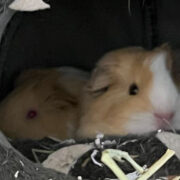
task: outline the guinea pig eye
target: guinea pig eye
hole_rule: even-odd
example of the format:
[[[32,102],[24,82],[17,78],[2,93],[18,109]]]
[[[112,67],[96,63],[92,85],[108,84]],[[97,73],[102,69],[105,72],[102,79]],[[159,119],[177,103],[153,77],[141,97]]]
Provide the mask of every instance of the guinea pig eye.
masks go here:
[[[26,117],[28,119],[34,119],[37,115],[37,111],[35,110],[29,110]]]
[[[106,92],[109,88],[108,86],[106,87],[104,87],[100,89],[93,91],[93,95],[97,97],[98,96]]]
[[[130,85],[129,90],[129,95],[137,95],[139,91],[139,90],[138,86],[134,83]]]

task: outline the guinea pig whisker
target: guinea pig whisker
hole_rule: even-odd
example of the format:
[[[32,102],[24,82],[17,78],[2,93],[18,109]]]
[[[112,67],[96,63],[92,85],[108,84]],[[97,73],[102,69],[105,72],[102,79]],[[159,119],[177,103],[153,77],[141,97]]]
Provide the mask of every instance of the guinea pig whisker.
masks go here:
[[[177,133],[175,129],[170,123],[169,121],[164,118],[163,119],[163,120],[174,133]]]

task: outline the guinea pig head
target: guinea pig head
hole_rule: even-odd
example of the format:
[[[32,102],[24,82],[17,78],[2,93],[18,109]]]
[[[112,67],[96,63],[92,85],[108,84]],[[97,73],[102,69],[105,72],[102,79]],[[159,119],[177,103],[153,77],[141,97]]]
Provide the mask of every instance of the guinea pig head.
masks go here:
[[[108,53],[100,60],[95,69],[89,82],[84,90],[84,94],[82,104],[82,113],[79,130],[78,131],[78,136],[93,136],[99,132],[107,134],[124,134],[133,133],[138,134],[153,131],[159,129],[163,129],[170,128],[175,111],[176,102],[178,95],[177,89],[171,76],[171,68],[172,60],[170,51],[163,47],[157,48],[151,51],[148,51],[138,47],[134,47],[130,48],[125,48]]]
[[[22,138],[39,139],[44,137],[51,136],[62,139],[72,136],[75,126],[75,120],[77,119],[78,101],[76,96],[71,94],[64,86],[64,83],[62,82],[61,75],[58,71],[53,69],[49,70],[30,70],[22,74],[18,79],[16,83],[17,87],[4,99],[0,106],[0,129],[7,135],[14,138]]]

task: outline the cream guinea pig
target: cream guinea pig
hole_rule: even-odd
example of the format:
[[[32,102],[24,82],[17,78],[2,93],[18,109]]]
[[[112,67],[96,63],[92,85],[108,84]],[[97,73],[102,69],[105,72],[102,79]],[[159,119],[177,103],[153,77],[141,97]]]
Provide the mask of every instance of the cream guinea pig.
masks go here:
[[[110,135],[128,134],[131,133],[139,134],[157,130],[158,129],[169,129],[173,128],[176,109],[178,95],[178,91],[171,74],[172,58],[170,49],[167,45],[163,45],[152,50],[146,50],[140,47],[131,47],[117,50],[107,53],[101,58],[92,74],[90,79],[84,89],[84,93],[81,106],[81,117],[77,134],[78,137],[93,137],[98,133],[102,133]]]
[[[81,95],[81,91],[88,78],[88,73],[74,68],[68,67],[63,67],[56,69],[52,68],[46,69],[36,69],[28,70],[24,72],[17,78],[16,82],[16,86],[14,90],[1,102],[0,107],[0,129],[7,135],[12,138],[21,138],[40,139],[44,137],[50,136],[62,139],[73,137],[75,132],[78,118],[79,104],[79,96]]]

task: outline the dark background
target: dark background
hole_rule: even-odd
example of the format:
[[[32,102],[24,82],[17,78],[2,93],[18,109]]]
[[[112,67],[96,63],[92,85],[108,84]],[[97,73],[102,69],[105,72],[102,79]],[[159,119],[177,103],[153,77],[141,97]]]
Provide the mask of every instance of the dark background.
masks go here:
[[[129,46],[141,46],[150,49],[163,43],[168,42],[174,50],[180,48],[180,0],[111,0],[45,0],[51,5],[51,9],[31,13],[23,12],[16,13],[6,27],[0,46],[0,98],[3,98],[13,87],[13,81],[22,70],[30,68],[50,67],[66,65],[81,68],[85,70],[91,70],[94,66],[96,62],[104,53],[113,49]]]

